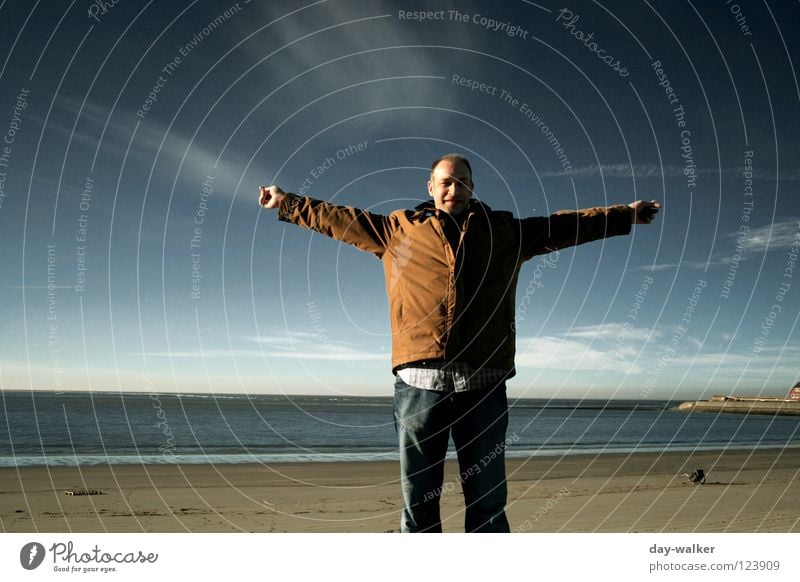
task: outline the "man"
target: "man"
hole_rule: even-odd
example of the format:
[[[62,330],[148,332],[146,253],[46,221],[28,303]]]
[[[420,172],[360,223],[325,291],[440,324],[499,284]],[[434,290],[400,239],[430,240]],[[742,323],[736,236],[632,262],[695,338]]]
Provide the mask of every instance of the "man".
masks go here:
[[[394,413],[401,457],[401,481],[404,503],[401,520],[402,532],[442,532],[438,502],[443,488],[444,461],[451,434],[456,448],[466,509],[465,526],[466,532],[509,532],[505,511],[507,492],[504,457],[508,413],[505,381],[514,375],[515,333],[515,293],[521,264],[536,255],[610,236],[630,233],[631,224],[649,224],[661,206],[654,201],[576,211],[561,211],[549,217],[514,218],[510,212],[495,211],[472,197],[474,189],[471,166],[465,157],[450,153],[433,162],[428,188],[432,201],[384,216],[287,193],[276,186],[260,188],[260,204],[265,208],[279,210],[279,219],[313,230],[371,253],[383,261],[392,327],[392,369],[395,374]]]

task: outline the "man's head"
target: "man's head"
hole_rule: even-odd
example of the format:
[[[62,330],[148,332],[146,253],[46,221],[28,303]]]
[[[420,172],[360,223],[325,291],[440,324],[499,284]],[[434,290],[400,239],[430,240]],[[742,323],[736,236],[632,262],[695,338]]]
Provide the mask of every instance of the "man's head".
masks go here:
[[[429,194],[433,197],[436,208],[450,214],[458,214],[467,208],[474,186],[472,179],[471,165],[465,157],[458,154],[448,154],[436,160],[431,166],[431,175],[428,185]]]

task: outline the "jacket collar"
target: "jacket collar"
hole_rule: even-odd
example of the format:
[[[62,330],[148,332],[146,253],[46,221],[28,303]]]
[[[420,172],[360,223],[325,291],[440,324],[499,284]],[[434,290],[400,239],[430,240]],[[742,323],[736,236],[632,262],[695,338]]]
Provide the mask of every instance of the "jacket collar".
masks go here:
[[[491,212],[492,210],[488,205],[473,198],[470,198],[466,212],[474,212],[480,214],[485,214]],[[426,201],[417,205],[414,209],[417,213],[425,215],[433,215],[436,211],[435,203],[431,200],[426,200]]]

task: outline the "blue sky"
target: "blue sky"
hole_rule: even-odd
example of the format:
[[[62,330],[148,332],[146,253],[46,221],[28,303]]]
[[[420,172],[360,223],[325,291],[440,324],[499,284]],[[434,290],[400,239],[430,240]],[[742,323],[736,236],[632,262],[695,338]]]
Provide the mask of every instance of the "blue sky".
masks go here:
[[[381,264],[370,255],[280,222],[256,203],[258,185],[275,182],[285,189],[385,214],[424,201],[429,163],[444,152],[459,151],[471,158],[478,199],[523,217],[560,210],[658,198],[665,206],[657,221],[630,234],[531,260],[519,275],[517,376],[509,385],[511,396],[683,399],[722,393],[782,395],[800,378],[800,272],[799,123],[800,6],[795,2],[427,2],[252,2],[60,4],[5,2],[0,11],[7,33],[0,40],[0,230],[2,237],[0,312],[0,387],[7,388],[390,395],[390,335]]]

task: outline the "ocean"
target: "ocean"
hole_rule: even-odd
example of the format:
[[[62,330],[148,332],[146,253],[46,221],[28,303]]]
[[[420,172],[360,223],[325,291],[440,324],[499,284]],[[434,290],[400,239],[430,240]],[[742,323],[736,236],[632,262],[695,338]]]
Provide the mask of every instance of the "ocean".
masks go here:
[[[339,397],[317,396],[169,394],[0,391],[0,467],[155,463],[274,463],[278,462],[398,460],[391,397]],[[645,452],[711,450],[709,449],[800,446],[800,418],[787,416],[682,413],[670,410],[678,402],[617,400],[509,399],[508,457]]]

